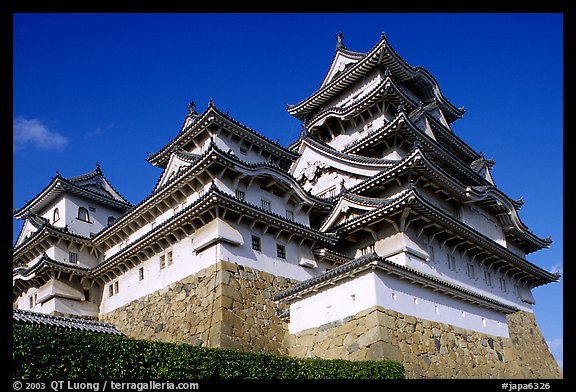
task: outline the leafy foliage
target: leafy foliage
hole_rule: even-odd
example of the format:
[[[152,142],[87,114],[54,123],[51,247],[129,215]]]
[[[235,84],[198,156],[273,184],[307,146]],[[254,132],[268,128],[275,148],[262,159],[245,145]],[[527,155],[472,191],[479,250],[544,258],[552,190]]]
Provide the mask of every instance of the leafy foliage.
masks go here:
[[[226,379],[404,379],[404,368],[401,363],[393,361],[358,361],[290,358],[259,353],[250,353],[229,349],[206,348],[195,346],[146,340],[137,340],[119,336],[77,332],[56,332],[50,329],[21,326],[13,326],[13,379],[20,379],[215,379],[219,380]]]

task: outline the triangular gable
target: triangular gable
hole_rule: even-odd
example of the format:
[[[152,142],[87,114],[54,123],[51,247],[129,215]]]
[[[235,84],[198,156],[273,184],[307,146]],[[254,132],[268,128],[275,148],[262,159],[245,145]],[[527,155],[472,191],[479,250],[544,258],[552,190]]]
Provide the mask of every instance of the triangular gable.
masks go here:
[[[321,84],[320,89],[326,85],[337,76],[343,72],[346,68],[358,62],[361,57],[361,54],[355,54],[346,52],[341,50],[337,50],[330,67],[328,72]]]
[[[168,164],[164,170],[162,175],[157,184],[154,191],[160,188],[164,185],[171,179],[175,176],[177,176],[178,172],[184,167],[190,166],[193,159],[188,159],[182,155],[175,152],[173,152],[170,157]]]
[[[78,182],[74,182],[74,184],[82,188],[91,192],[111,198],[116,200],[122,203],[127,203],[127,201],[116,191],[102,174],[98,174],[94,176]]]
[[[38,231],[38,227],[31,222],[30,218],[26,218],[22,226],[21,230],[14,246],[16,247],[23,243],[24,241]]]
[[[357,211],[361,213],[372,210],[376,207],[357,203],[353,201],[348,199],[344,196],[345,197],[341,197],[334,209],[331,212],[325,219],[321,227],[320,226],[320,231],[325,232],[329,231],[332,227],[342,222],[348,218],[351,212]]]
[[[335,170],[344,173],[348,176],[361,177],[371,177],[395,164],[391,160],[358,156],[352,154],[344,154],[329,147],[321,147],[306,139],[304,139],[301,144],[299,150],[300,157],[294,163],[290,169],[290,173],[298,180],[306,179],[312,181],[319,177],[325,169]]]

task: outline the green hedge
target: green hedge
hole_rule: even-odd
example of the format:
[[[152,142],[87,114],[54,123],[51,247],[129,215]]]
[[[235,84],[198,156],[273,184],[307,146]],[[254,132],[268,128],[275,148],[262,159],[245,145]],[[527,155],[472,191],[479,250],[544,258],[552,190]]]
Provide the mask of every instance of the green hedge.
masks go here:
[[[190,345],[131,339],[125,337],[77,332],[57,332],[44,328],[13,326],[13,379],[178,379],[405,379],[403,364],[393,361],[361,361],[300,359],[226,349],[205,348]]]

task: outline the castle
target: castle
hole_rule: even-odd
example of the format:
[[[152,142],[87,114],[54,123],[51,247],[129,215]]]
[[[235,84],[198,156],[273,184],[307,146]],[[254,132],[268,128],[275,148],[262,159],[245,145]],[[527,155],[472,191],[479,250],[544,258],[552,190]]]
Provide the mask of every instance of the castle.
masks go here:
[[[402,361],[411,378],[555,378],[561,375],[534,320],[532,288],[558,281],[558,277],[527,261],[525,255],[551,245],[551,241],[532,234],[517,215],[524,202],[510,198],[497,188],[490,172],[494,162],[471,148],[451,130],[451,123],[465,114],[443,96],[435,79],[425,68],[409,66],[391,47],[384,34],[367,54],[347,50],[339,33],[334,56],[320,87],[300,103],[288,106],[287,112],[303,123],[299,138],[286,148],[233,119],[210,102],[201,114],[191,102],[179,133],[146,160],[163,171],[150,195],[133,206],[109,182],[99,166],[84,175],[65,177],[59,173],[33,199],[13,213],[24,222],[13,250],[13,298],[15,321],[56,320],[63,325],[91,321],[90,328],[112,325],[127,336],[294,356],[353,359],[392,359]]]

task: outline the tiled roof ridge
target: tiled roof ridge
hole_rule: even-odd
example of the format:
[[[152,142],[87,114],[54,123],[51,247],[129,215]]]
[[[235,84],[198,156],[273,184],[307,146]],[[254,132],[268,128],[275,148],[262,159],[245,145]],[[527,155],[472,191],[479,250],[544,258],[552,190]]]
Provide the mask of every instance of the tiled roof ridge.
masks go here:
[[[44,314],[27,310],[13,309],[13,323],[26,325],[41,326],[51,328],[63,329],[73,331],[80,331],[100,333],[116,335],[123,335],[115,326],[109,323],[84,319],[77,317],[68,317]]]

